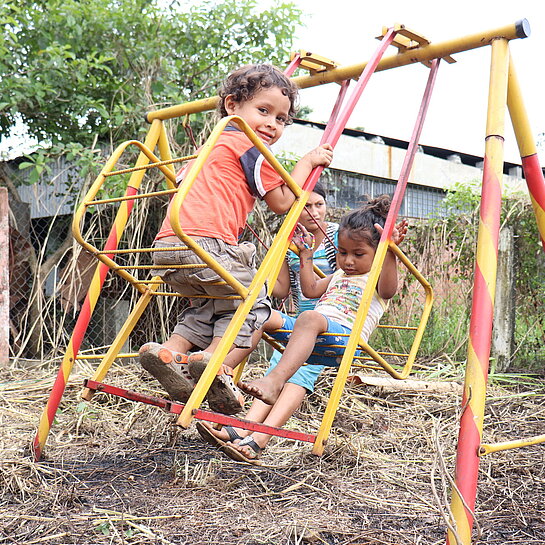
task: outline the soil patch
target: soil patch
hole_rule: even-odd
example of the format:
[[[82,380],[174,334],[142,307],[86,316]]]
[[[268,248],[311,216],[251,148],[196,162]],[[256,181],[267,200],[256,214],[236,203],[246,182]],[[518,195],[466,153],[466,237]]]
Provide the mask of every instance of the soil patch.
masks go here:
[[[460,411],[459,393],[451,392],[432,393],[388,391],[363,385],[347,387],[324,457],[310,455],[310,445],[276,438],[263,455],[264,467],[247,466],[230,460],[201,440],[193,427],[184,431],[175,427],[173,417],[156,408],[99,394],[88,404],[77,399],[83,379],[92,375],[84,365],[72,375],[47,444],[43,461],[35,464],[28,452],[41,412],[47,400],[56,370],[51,365],[8,369],[0,372],[0,415],[3,431],[0,447],[0,543],[26,545],[97,544],[236,544],[259,545],[296,544],[444,544]],[[545,447],[541,445],[493,454],[482,458],[476,513],[475,537],[478,544],[545,544]],[[490,386],[483,441],[496,442],[542,434],[545,415],[545,385],[542,378],[501,387]],[[316,394],[310,397],[288,425],[301,431],[316,432],[332,377],[324,376]],[[112,371],[105,382],[155,395],[163,395],[157,384],[134,366],[126,365]]]

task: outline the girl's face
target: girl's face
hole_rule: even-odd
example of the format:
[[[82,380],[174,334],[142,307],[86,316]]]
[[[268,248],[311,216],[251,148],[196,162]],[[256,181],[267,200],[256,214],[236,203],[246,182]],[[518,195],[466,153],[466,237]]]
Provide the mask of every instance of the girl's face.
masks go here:
[[[303,211],[300,216],[299,221],[308,231],[312,233],[317,231],[320,229],[316,224],[316,222],[321,225],[324,221],[327,210],[325,201],[323,197],[317,193],[312,192]]]
[[[339,232],[338,239],[338,245],[337,262],[339,267],[348,275],[356,275],[365,274],[370,271],[375,254],[375,248],[363,239],[349,237],[349,232],[344,230]]]
[[[240,102],[236,102],[231,94],[225,98],[225,109],[229,115],[236,115],[241,117],[265,144],[271,145],[279,139],[283,132],[285,127],[289,120],[289,113],[291,104],[289,98],[283,94],[281,89],[276,86],[263,88],[256,92],[254,96],[248,100]]]

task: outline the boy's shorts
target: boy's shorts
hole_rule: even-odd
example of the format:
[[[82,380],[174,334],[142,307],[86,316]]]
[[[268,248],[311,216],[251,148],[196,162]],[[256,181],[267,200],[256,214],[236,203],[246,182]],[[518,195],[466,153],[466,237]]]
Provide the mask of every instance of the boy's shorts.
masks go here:
[[[317,337],[316,344],[310,357],[308,358],[307,363],[327,366],[332,367],[338,367],[341,362],[351,331],[351,330],[325,316],[328,324],[328,330]],[[281,313],[284,321],[282,329],[267,333],[273,338],[286,345],[292,332],[296,318]],[[355,357],[361,357],[364,353],[358,348],[355,353]]]
[[[154,265],[205,265],[201,267],[178,269],[152,269],[152,274],[160,276],[166,283],[181,294],[189,298],[191,305],[179,315],[174,332],[201,348],[205,348],[211,343],[213,338],[224,336],[233,316],[241,302],[233,288],[227,284],[215,285],[223,280],[218,274],[203,263],[192,250],[170,250],[153,253]],[[237,245],[229,245],[219,239],[201,237],[193,239],[237,280],[247,288],[256,275],[255,261],[255,246],[247,241]],[[241,328],[234,342],[238,348],[251,348],[251,337],[254,331],[260,328],[270,315],[272,307],[264,286]],[[163,241],[160,239],[154,242],[154,248],[185,247],[182,242]],[[231,297],[231,299],[209,298],[210,297]]]
[[[298,385],[306,389],[308,394],[312,393],[314,390],[316,381],[325,367],[322,365],[312,365],[308,364],[300,367],[287,382]],[[274,349],[269,365],[269,367],[265,375],[269,374],[278,363],[282,354],[278,351]]]

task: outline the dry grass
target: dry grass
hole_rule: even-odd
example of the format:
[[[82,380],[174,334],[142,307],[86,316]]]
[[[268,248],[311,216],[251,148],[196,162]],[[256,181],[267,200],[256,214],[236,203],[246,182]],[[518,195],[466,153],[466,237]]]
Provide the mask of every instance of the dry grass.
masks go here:
[[[318,458],[311,455],[309,445],[275,438],[263,456],[264,467],[251,467],[230,460],[201,441],[193,428],[183,432],[174,427],[172,417],[153,407],[98,394],[90,404],[78,402],[81,381],[91,373],[81,365],[72,376],[49,439],[44,461],[34,464],[27,451],[57,370],[49,366],[12,367],[0,373],[0,421],[4,431],[0,445],[0,543],[32,545],[89,544],[330,544],[444,544],[450,497],[448,478],[452,475],[460,403],[457,393],[428,395],[383,391],[377,388],[351,387],[345,394],[325,456]],[[477,542],[492,544],[543,544],[545,532],[545,447],[536,446],[486,456],[481,463],[476,532],[481,534]],[[542,383],[536,382],[508,389],[490,388],[484,439],[489,443],[543,433],[545,390]],[[297,429],[315,431],[331,377],[323,377],[320,392],[310,398],[289,424]],[[130,363],[111,372],[106,382],[141,391],[158,393],[157,384]]]

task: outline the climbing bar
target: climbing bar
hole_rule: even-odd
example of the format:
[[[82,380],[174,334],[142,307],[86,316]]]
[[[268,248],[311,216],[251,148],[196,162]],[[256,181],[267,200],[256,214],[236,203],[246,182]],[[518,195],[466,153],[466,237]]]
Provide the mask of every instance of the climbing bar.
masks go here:
[[[395,329],[404,330],[417,330],[417,326],[405,326],[389,324],[378,324],[377,328]]]
[[[96,195],[106,181],[103,175],[95,183],[89,191],[75,214],[73,225],[74,238],[89,252],[95,256],[108,267],[131,284],[134,288],[143,293],[154,281],[141,281],[127,271],[139,269],[126,266],[119,266],[113,259],[114,255],[158,251],[168,251],[168,247],[157,250],[152,248],[144,249],[124,249],[110,248],[100,251],[85,240],[80,229],[84,215],[88,207],[100,204],[107,204],[116,202],[123,203],[127,202],[132,204],[135,200],[178,193],[178,189],[174,188],[160,191],[138,194],[133,192],[122,197],[96,200]],[[200,248],[195,248],[195,244],[190,243],[185,247],[194,251],[205,263],[195,267],[210,267],[225,279],[223,283],[228,283],[239,295],[232,298],[238,298],[245,295],[246,289],[227,271],[206,252]],[[175,175],[170,171],[165,169],[165,165],[144,145],[136,141],[129,141],[119,146],[114,154],[116,158],[115,162],[110,161],[103,170],[103,174],[111,170],[123,151],[130,145],[137,145],[150,161],[165,174],[171,182],[175,182]],[[140,168],[131,169],[134,173],[141,170]],[[186,265],[179,268],[191,268],[191,265]],[[155,295],[164,295],[161,291]],[[179,294],[168,294],[179,297]],[[116,235],[121,236],[122,230]]]
[[[129,200],[137,200],[152,197],[158,196],[169,195],[175,193],[177,189],[169,189],[148,193],[142,193],[136,194],[132,196],[114,197],[106,199],[88,200],[84,200],[82,204],[86,207],[93,206],[103,204],[108,204],[118,202],[123,202]]]
[[[105,355],[106,354],[84,354],[80,353],[76,358],[76,360],[80,361],[98,359],[103,359]],[[134,358],[138,357],[139,353],[121,353],[116,356],[116,358]]]
[[[515,440],[493,444],[481,444],[479,448],[479,456],[483,456],[492,453],[512,449],[540,444],[545,442],[545,435],[539,435],[527,439]]]
[[[145,165],[137,166],[119,170],[110,172],[104,174],[105,177],[112,177],[112,176],[135,172],[141,170],[148,170],[154,168],[177,163],[190,160],[196,158],[198,155],[190,155],[188,156],[152,163]]]

